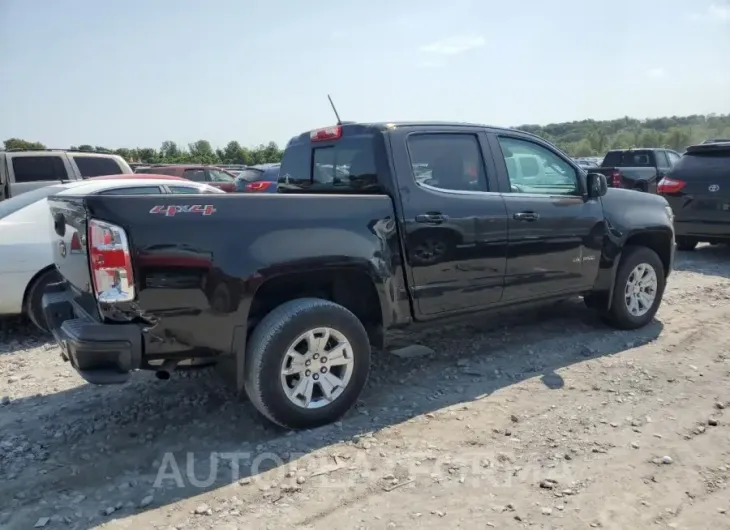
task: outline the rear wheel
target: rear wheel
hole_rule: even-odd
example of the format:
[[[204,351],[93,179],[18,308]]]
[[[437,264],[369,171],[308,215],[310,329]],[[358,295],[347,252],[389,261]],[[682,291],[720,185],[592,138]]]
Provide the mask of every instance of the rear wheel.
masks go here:
[[[245,368],[245,389],[256,409],[271,421],[283,427],[293,429],[312,428],[333,422],[347,412],[355,403],[364,388],[370,367],[370,345],[366,331],[359,319],[346,308],[323,299],[305,298],[284,303],[265,316],[252,333],[247,349]]]
[[[677,249],[681,251],[691,251],[695,249],[699,242],[696,239],[683,237],[677,237],[676,240]]]
[[[42,298],[47,286],[50,284],[59,282],[61,278],[58,272],[54,269],[49,269],[36,277],[29,286],[26,294],[25,313],[34,325],[42,331],[49,332],[48,327],[42,306]]]
[[[665,285],[664,265],[655,251],[645,247],[627,247],[619,265],[616,277],[611,307],[605,316],[609,323],[619,329],[631,330],[640,328],[648,324],[654,317],[660,305]]]

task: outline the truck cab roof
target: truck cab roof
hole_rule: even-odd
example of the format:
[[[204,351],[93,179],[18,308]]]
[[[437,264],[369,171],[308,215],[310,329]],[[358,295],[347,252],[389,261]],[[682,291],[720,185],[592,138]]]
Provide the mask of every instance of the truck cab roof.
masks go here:
[[[432,121],[394,121],[390,122],[343,122],[339,124],[342,136],[351,136],[376,132],[380,132],[405,127],[421,128],[438,127],[457,127],[461,128],[488,129],[494,131],[513,131],[516,129],[466,122]],[[286,146],[297,144],[301,142],[309,143],[312,139],[312,134],[318,131],[322,131],[339,127],[335,124],[327,127],[315,129],[305,132],[293,137]],[[518,131],[522,134],[537,137],[536,135],[523,131]]]

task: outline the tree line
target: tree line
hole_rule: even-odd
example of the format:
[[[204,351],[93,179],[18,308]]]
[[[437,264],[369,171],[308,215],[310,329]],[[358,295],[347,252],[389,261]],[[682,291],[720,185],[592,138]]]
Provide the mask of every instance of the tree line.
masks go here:
[[[84,152],[107,153],[119,155],[128,162],[155,163],[176,163],[231,164],[254,165],[268,163],[280,162],[283,152],[274,141],[251,148],[241,146],[238,141],[231,141],[222,149],[213,149],[209,141],[205,140],[200,140],[188,144],[187,148],[178,146],[174,141],[164,141],[159,149],[149,148],[125,148],[111,149],[101,146],[93,146],[89,144],[84,144],[77,146],[71,146],[70,149]],[[31,142],[15,138],[4,141],[5,149],[46,149],[41,142]]]
[[[680,117],[676,116],[643,120],[626,117],[618,119],[601,121],[587,120],[542,125],[521,125],[518,129],[536,134],[553,143],[572,156],[603,156],[608,150],[635,147],[665,147],[681,152],[688,146],[701,142],[709,138],[730,138],[730,115],[709,114]],[[214,149],[207,140],[199,140],[182,147],[172,141],[164,141],[159,149],[149,148],[125,148],[113,149],[87,144],[70,147],[81,151],[118,154],[129,162],[165,163],[243,164],[247,165],[280,162],[283,152],[274,141],[254,147],[245,147],[236,141],[229,142],[225,147]],[[14,138],[4,141],[5,149],[44,149],[44,144]]]
[[[603,121],[587,120],[550,124],[545,126],[535,125],[522,125],[519,129],[536,134],[555,144],[566,152],[575,157],[592,156],[603,156],[608,150],[617,149],[651,147],[662,147],[672,149],[681,153],[689,146],[700,143],[710,138],[730,138],[730,115],[709,114],[680,117],[676,116],[643,120],[626,117],[619,119]]]

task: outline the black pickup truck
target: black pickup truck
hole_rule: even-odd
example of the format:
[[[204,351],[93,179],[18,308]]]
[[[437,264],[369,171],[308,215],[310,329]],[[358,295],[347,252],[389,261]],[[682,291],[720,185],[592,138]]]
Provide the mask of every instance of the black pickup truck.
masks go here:
[[[626,188],[645,192],[656,193],[658,184],[670,169],[682,156],[678,153],[669,149],[651,148],[614,150],[607,153],[600,167],[590,170],[603,174],[607,177],[609,186],[616,188]]]
[[[65,280],[48,288],[43,301],[49,325],[67,360],[89,383],[123,383],[135,369],[154,370],[165,379],[180,361],[214,359],[239,390],[244,389],[259,411],[273,422],[289,428],[308,428],[336,420],[354,404],[367,380],[372,346],[384,349],[387,329],[497,309],[524,307],[581,295],[617,329],[636,329],[651,321],[659,306],[674,257],[674,234],[670,208],[663,197],[608,188],[603,174],[587,174],[559,150],[536,136],[512,130],[465,124],[423,123],[346,124],[301,134],[289,142],[282,161],[278,193],[257,195],[101,196],[50,198],[55,233],[55,262]],[[514,164],[513,157],[534,158],[534,163]]]

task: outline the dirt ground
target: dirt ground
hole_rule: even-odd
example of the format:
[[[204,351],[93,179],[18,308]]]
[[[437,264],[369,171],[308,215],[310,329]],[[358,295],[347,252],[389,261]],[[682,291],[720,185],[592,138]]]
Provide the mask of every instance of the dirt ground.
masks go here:
[[[129,385],[99,388],[82,382],[48,339],[32,333],[27,325],[5,321],[0,336],[0,527],[9,529],[44,528],[220,529],[277,528],[377,529],[386,528],[604,528],[613,529],[678,528],[719,530],[730,528],[730,497],[726,488],[730,474],[730,248],[704,246],[691,253],[680,253],[656,322],[634,333],[610,330],[579,302],[507,319],[480,321],[418,335],[394,337],[395,344],[422,343],[434,351],[433,355],[408,358],[379,353],[361,404],[339,423],[309,432],[281,432],[259,418],[249,403],[231,396],[211,369],[176,373],[169,381],[157,381],[152,374],[140,373]]]

